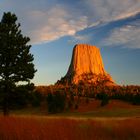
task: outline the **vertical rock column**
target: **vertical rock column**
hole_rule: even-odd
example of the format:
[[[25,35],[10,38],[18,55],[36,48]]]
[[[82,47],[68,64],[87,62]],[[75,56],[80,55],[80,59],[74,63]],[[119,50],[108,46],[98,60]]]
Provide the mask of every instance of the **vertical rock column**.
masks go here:
[[[78,84],[80,80],[81,81],[87,82],[89,83],[93,83],[97,82],[97,79],[102,78],[102,79],[106,77],[108,80],[109,81],[113,83],[113,81],[111,77],[107,74],[104,68],[104,67],[102,59],[99,48],[95,47],[97,46],[93,46],[86,44],[78,44],[74,46],[71,62],[67,73],[65,77],[64,76],[65,81],[69,81],[72,84]]]

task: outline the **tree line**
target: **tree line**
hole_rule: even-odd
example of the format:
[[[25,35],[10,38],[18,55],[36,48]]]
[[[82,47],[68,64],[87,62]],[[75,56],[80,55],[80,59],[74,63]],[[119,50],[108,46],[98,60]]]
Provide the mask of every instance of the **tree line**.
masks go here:
[[[48,111],[50,107],[50,110],[56,107],[60,108],[58,107],[62,106],[56,103],[59,102],[61,102],[63,106],[61,111],[63,110],[74,108],[77,109],[79,105],[80,102],[79,102],[81,98],[84,98],[86,103],[88,103],[91,98],[98,99],[96,100],[101,100],[101,106],[103,106],[109,103],[109,100],[115,99],[124,101],[134,105],[140,105],[140,86],[117,86],[96,86],[92,85],[88,86],[82,85],[78,84],[80,85],[72,85],[68,86],[60,85],[44,86],[40,86],[36,87],[37,92],[41,94],[43,96],[47,98],[48,109]],[[59,112],[60,111],[56,111],[54,110],[58,110],[56,109],[53,110],[55,111],[50,111],[51,112]],[[58,96],[55,95],[59,94],[58,95]]]

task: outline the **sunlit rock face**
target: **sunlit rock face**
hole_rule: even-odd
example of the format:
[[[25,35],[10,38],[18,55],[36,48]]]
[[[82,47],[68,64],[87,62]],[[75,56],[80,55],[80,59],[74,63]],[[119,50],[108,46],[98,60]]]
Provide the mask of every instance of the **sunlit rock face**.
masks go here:
[[[93,46],[86,44],[78,44],[74,46],[71,62],[70,66],[69,67],[68,71],[65,77],[60,80],[59,82],[71,84],[77,84],[81,82],[84,83],[92,84],[90,83],[96,84],[100,83],[109,85],[110,84],[114,84],[113,80],[112,79],[109,74],[107,74],[104,68],[103,62],[102,59],[99,48],[95,47],[97,46]]]

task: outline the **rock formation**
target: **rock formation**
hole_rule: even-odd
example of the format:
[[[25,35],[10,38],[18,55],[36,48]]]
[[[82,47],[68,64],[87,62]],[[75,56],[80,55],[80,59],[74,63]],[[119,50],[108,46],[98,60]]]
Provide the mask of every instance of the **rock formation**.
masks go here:
[[[93,46],[86,44],[78,44],[74,47],[73,51],[71,63],[69,67],[68,71],[64,78],[63,78],[57,83],[77,84],[81,82],[83,83],[90,84],[101,84],[110,85],[114,84],[114,83],[110,75],[106,73],[102,60],[102,59],[99,48],[95,47],[97,46]]]

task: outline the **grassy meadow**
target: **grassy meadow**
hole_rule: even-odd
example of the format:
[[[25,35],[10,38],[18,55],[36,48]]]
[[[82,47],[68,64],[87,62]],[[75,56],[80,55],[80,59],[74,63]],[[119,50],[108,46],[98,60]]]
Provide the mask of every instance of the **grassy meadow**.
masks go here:
[[[82,118],[68,117],[70,118],[58,117],[50,117],[28,116],[18,116],[2,117],[1,115],[0,120],[0,140],[97,140],[112,140],[110,139],[117,140],[139,140],[140,138],[140,118],[91,118],[93,119]]]
[[[109,104],[103,107],[100,107],[100,101],[96,100],[97,101],[91,101],[85,106],[81,101],[81,106],[76,110],[71,110],[61,113],[53,114],[49,114],[46,110],[41,107],[37,108],[32,108],[30,107],[25,109],[12,111],[11,112],[9,117],[4,117],[1,113],[0,118],[0,140],[140,140],[140,107],[138,106],[131,105],[128,103],[122,101],[114,100],[110,101]]]
[[[118,100],[110,100],[108,104],[104,106],[100,106],[101,102],[100,100],[96,100],[90,99],[88,103],[88,104],[84,101],[86,100],[81,100],[79,104],[79,107],[76,109],[65,110],[65,111],[61,113],[49,114],[46,108],[48,107],[43,105],[43,106],[38,107],[31,107],[15,110],[10,112],[10,114],[15,115],[24,115],[28,116],[32,115],[39,116],[51,116],[68,117],[82,117],[86,118],[99,117],[139,117],[140,115],[140,106],[138,105],[133,105],[127,102],[122,101]]]

